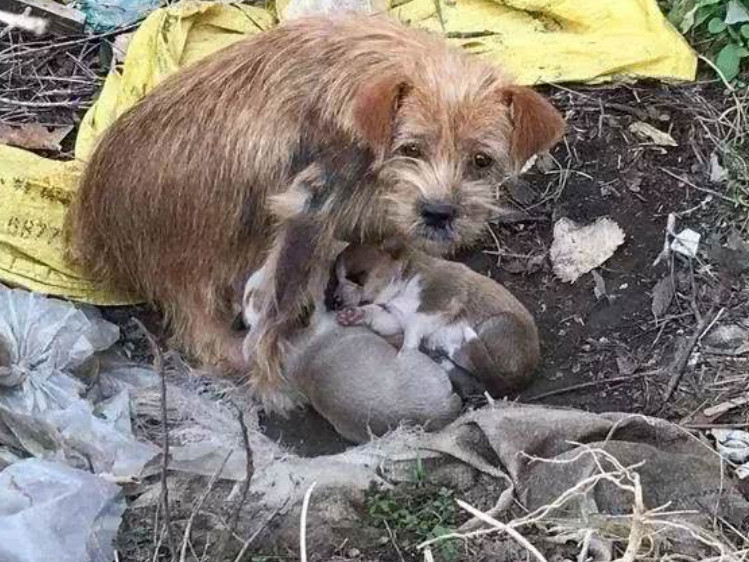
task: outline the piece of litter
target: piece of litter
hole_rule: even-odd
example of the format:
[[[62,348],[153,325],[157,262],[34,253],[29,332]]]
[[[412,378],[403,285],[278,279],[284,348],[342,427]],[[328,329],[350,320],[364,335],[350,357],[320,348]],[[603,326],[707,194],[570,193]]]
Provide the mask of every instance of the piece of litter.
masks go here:
[[[692,229],[687,228],[674,236],[674,240],[671,242],[670,249],[675,252],[690,258],[694,258],[696,257],[699,246],[701,235]]]
[[[597,300],[608,296],[606,290],[605,282],[603,278],[598,271],[594,269],[591,273],[594,279],[594,295]]]
[[[744,478],[749,475],[749,432],[736,429],[723,429],[717,428],[708,432],[716,439],[716,449],[721,456],[733,463],[741,465],[736,470],[736,474],[738,478]]]
[[[0,144],[6,144],[12,146],[34,150],[47,150],[57,152],[61,150],[61,142],[73,129],[73,125],[49,128],[43,125],[36,123],[30,123],[14,126],[0,124]]]
[[[49,461],[31,458],[15,463],[0,472],[0,560],[18,562],[110,562],[115,559],[114,541],[126,505],[118,486],[87,472]]]
[[[18,14],[0,10],[0,22],[6,25],[8,29],[17,29],[30,32],[36,35],[42,35],[46,32],[48,23],[45,19],[39,17],[27,15],[26,13]]]
[[[647,123],[639,121],[629,125],[629,130],[634,134],[643,140],[649,140],[660,146],[667,146],[676,147],[678,144],[671,135],[660,130]]]
[[[560,280],[572,283],[582,275],[601,265],[612,256],[617,248],[624,242],[625,234],[616,222],[603,216],[590,225],[581,226],[566,218],[559,219],[554,226],[554,238],[550,251],[550,256],[554,272]]]
[[[290,0],[286,6],[281,12],[282,19],[288,20],[311,14],[333,14],[349,12],[357,12],[369,14],[384,12],[387,8],[386,3],[381,0]]]
[[[135,31],[130,33],[123,33],[116,36],[113,42],[113,56],[112,65],[113,67],[118,65],[124,63],[128,48],[132,39],[135,35]]]
[[[710,157],[710,181],[714,183],[719,183],[725,180],[727,176],[726,170],[723,168],[719,162],[717,154],[713,152]]]
[[[119,328],[102,319],[96,312],[85,312],[69,303],[17,289],[8,289],[0,285],[0,339],[4,365],[0,365],[0,444],[38,458],[53,458],[74,467],[117,476],[137,476],[148,461],[160,452],[154,444],[136,441],[130,426],[130,390],[124,387],[113,389],[111,396],[102,396],[100,404],[93,404],[86,395],[88,389],[81,374],[90,363],[95,353],[107,349],[119,338]],[[107,373],[99,372],[100,385]]]

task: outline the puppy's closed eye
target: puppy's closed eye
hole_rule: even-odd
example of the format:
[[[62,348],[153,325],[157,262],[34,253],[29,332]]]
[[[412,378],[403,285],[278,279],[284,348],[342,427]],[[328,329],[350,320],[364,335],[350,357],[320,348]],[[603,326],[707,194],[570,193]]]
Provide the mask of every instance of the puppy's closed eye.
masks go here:
[[[366,281],[366,272],[362,271],[350,271],[346,273],[346,280],[347,280],[356,285],[363,286]]]

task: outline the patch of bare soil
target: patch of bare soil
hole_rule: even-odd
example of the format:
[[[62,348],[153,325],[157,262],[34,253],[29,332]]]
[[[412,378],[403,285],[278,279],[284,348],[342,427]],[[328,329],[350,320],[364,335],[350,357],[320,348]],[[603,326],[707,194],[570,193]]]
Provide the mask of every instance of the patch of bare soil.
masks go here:
[[[520,192],[520,204],[541,220],[497,227],[498,244],[489,240],[484,251],[461,257],[471,267],[487,273],[513,291],[534,313],[541,332],[544,359],[535,381],[519,399],[600,411],[620,411],[652,414],[678,420],[693,413],[702,404],[721,400],[727,377],[747,373],[747,357],[733,357],[731,362],[706,353],[693,356],[671,400],[663,403],[678,357],[703,320],[724,324],[747,324],[749,308],[736,261],[749,256],[723,255],[717,250],[733,231],[746,226],[748,208],[735,205],[724,185],[710,181],[711,155],[717,150],[708,131],[727,99],[716,84],[679,87],[656,86],[557,91],[553,99],[567,114],[570,131],[541,171],[537,168],[523,178],[528,182]],[[551,243],[553,223],[562,216],[586,224],[603,215],[614,219],[626,233],[625,242],[599,271],[605,285],[605,296],[595,296],[595,279],[589,273],[571,285],[556,279],[545,256]],[[653,266],[663,247],[669,212],[677,215],[676,232],[688,227],[702,234],[700,251],[693,261],[674,256]],[[642,140],[630,131],[631,124],[644,121],[671,135],[679,146],[666,147]],[[654,286],[665,277],[673,278],[675,294],[668,308],[656,320],[652,306]],[[553,391],[570,387],[569,391],[557,394]]]

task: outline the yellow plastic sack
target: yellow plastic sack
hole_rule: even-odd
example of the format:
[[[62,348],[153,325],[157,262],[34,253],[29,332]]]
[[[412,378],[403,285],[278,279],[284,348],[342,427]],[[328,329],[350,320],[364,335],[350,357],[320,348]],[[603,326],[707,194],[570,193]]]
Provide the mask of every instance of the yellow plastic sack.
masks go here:
[[[44,293],[101,305],[127,304],[131,301],[98,287],[65,264],[62,231],[64,214],[78,183],[82,166],[91,153],[97,138],[114,120],[152,88],[181,67],[253,33],[257,33],[275,24],[276,16],[267,10],[240,5],[186,2],[153,12],[138,29],[129,45],[123,68],[110,73],[96,102],[83,119],[75,145],[76,162],[51,161],[15,148],[0,145],[0,281]],[[572,81],[596,82],[624,78],[695,79],[696,57],[682,37],[665,21],[654,0],[408,0],[391,0],[391,12],[410,24],[441,32],[450,40],[475,54],[499,62],[519,84]],[[282,18],[289,0],[279,0],[275,8]]]
[[[274,23],[274,17],[262,9],[224,4],[190,3],[156,11],[145,20],[133,37],[122,70],[109,74],[97,101],[84,117],[75,143],[76,162],[62,162],[45,159],[20,149],[0,145],[0,281],[50,295],[101,305],[133,304],[133,300],[110,292],[83,277],[65,263],[62,232],[64,215],[76,188],[83,165],[93,148],[96,139],[116,118],[162,80],[180,68],[242,38],[265,29]]]

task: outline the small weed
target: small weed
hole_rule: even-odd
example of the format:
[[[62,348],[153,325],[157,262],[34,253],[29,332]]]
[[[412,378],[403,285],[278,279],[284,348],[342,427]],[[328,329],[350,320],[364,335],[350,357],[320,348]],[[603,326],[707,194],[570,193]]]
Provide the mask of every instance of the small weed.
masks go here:
[[[683,34],[689,35],[695,47],[706,54],[720,70],[728,81],[735,81],[743,70],[749,68],[749,0],[665,0],[664,5],[668,12],[668,18]]]
[[[369,520],[374,527],[388,529],[393,533],[394,539],[404,551],[413,550],[416,545],[424,541],[448,533],[456,527],[456,508],[452,490],[442,487],[435,487],[424,480],[423,467],[419,468],[417,463],[417,473],[422,477],[414,482],[400,485],[394,489],[385,491],[373,487],[367,495],[367,507]],[[441,561],[450,562],[457,560],[459,553],[459,545],[454,541],[445,541],[433,552]]]

